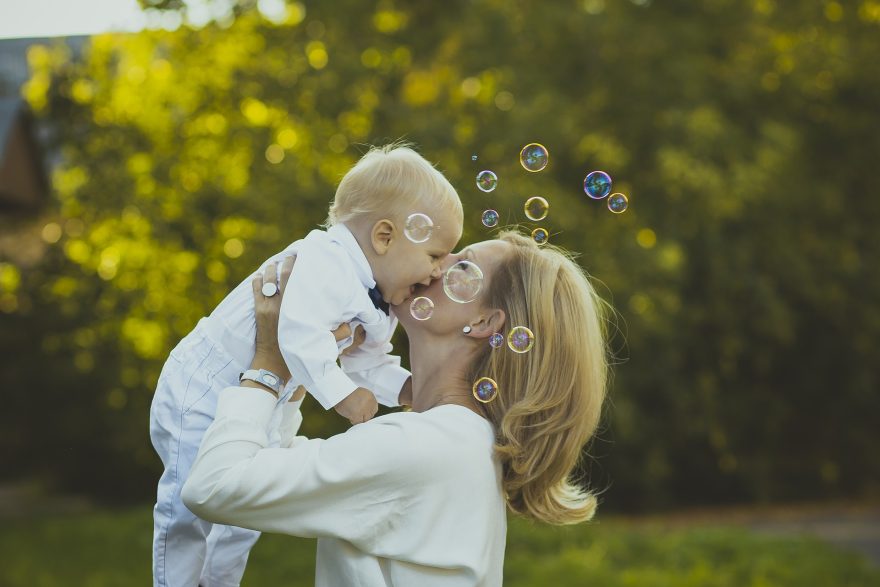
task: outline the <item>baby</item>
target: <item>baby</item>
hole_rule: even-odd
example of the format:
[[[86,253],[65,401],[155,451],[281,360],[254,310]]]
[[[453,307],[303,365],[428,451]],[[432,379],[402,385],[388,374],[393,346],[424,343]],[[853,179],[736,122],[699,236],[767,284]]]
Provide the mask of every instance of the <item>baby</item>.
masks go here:
[[[343,177],[329,211],[326,231],[315,230],[265,262],[277,264],[295,253],[296,262],[282,302],[278,335],[279,345],[292,376],[286,384],[274,373],[246,370],[254,354],[255,324],[251,275],[237,287],[173,349],[161,372],[150,413],[150,438],[165,467],[159,482],[154,513],[153,571],[155,586],[239,585],[249,553],[260,532],[229,526],[213,525],[191,514],[179,497],[206,428],[212,423],[219,391],[246,378],[265,385],[279,396],[270,430],[270,446],[279,446],[278,426],[284,405],[300,384],[326,409],[332,408],[355,424],[373,417],[379,403],[394,407],[410,375],[389,352],[397,320],[388,310],[411,297],[415,286],[440,278],[440,264],[461,238],[463,214],[460,198],[446,178],[416,152],[402,145],[372,149]],[[348,322],[353,335],[338,343],[331,331]],[[352,343],[357,326],[364,330],[365,341],[351,352],[340,355]],[[276,285],[264,284],[263,295],[276,295]]]

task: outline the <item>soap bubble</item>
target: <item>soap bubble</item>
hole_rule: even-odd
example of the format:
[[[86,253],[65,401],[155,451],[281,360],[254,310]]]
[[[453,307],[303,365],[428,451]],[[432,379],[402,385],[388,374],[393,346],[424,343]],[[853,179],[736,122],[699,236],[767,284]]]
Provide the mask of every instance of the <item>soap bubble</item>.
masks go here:
[[[622,193],[615,193],[610,196],[607,204],[610,211],[618,214],[623,212],[627,209],[628,205],[628,201],[627,196]]]
[[[602,171],[593,171],[586,176],[584,180],[584,190],[587,195],[594,199],[601,199],[605,197],[610,193],[612,181],[610,176],[606,173]]]
[[[474,154],[471,156],[471,160],[473,161],[477,161],[478,157],[476,154]]]
[[[473,262],[466,260],[461,260],[454,264],[444,273],[443,280],[443,286],[445,294],[453,301],[459,303],[467,303],[474,300],[482,287],[483,279],[483,274],[480,268]]]
[[[488,170],[484,170],[477,175],[476,182],[478,188],[484,192],[492,192],[497,186],[498,180],[497,175],[493,172]]]
[[[413,299],[410,305],[410,314],[417,320],[423,321],[429,319],[432,315],[434,308],[434,302],[429,298],[421,296],[423,297],[417,297]]]
[[[494,380],[488,377],[481,377],[473,384],[473,396],[479,401],[483,403],[488,403],[495,399],[498,392],[498,385]]]
[[[547,230],[539,227],[534,229],[531,234],[532,239],[539,245],[545,244],[549,238],[549,234]]]
[[[525,214],[529,220],[536,221],[543,220],[547,216],[549,209],[549,204],[545,198],[539,196],[535,196],[530,198],[525,202],[524,209]]]
[[[491,335],[489,339],[489,343],[492,348],[500,348],[504,343],[504,336],[500,333],[496,332]]]
[[[547,150],[543,145],[536,143],[530,143],[523,147],[520,154],[520,160],[521,164],[527,171],[536,172],[543,170],[547,165],[549,161],[549,154]]]
[[[405,223],[404,233],[408,239],[415,243],[423,243],[429,239],[433,231],[434,226],[432,221],[427,215],[420,213],[415,213],[408,216]]]
[[[499,215],[497,211],[492,209],[488,209],[483,212],[481,219],[483,225],[490,228],[495,227],[498,223],[499,219]]]
[[[507,337],[507,343],[509,348],[513,351],[520,354],[525,353],[532,349],[535,339],[533,332],[528,328],[524,326],[518,326],[511,329]]]

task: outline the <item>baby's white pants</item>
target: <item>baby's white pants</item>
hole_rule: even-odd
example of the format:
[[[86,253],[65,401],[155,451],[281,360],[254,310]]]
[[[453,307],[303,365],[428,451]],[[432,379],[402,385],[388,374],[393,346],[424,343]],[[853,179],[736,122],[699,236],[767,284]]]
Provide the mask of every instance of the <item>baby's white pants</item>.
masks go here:
[[[154,513],[153,555],[153,587],[238,587],[243,576],[250,549],[259,537],[259,532],[247,529],[210,523],[195,516],[181,501],[180,493],[195,459],[204,433],[214,418],[219,391],[226,387],[237,384],[239,373],[246,368],[211,337],[209,319],[204,319],[171,353],[162,370],[150,410],[150,433],[152,444],[165,466],[159,482]],[[272,428],[277,431],[281,413],[280,407],[276,412]],[[277,434],[270,434],[270,446],[278,446],[280,440]]]

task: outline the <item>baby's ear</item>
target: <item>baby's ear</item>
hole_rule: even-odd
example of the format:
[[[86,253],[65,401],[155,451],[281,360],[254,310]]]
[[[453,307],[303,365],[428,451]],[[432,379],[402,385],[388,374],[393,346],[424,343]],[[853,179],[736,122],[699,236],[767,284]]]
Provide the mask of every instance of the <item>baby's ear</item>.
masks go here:
[[[375,223],[371,231],[371,243],[374,250],[378,255],[382,255],[386,254],[393,240],[395,231],[394,223],[390,220],[386,219],[382,219]]]

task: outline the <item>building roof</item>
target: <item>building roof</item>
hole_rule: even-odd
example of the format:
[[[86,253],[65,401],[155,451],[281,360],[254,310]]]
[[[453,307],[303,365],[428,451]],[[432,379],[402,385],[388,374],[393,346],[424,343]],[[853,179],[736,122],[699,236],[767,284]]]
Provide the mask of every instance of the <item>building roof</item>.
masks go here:
[[[0,39],[0,97],[13,97],[19,95],[21,86],[27,81],[31,74],[27,59],[28,50],[35,45],[50,45],[61,42],[68,46],[74,57],[78,57],[91,37],[85,36],[68,36],[70,37],[11,39]]]
[[[3,158],[10,134],[23,104],[22,98],[0,98],[0,161]]]

